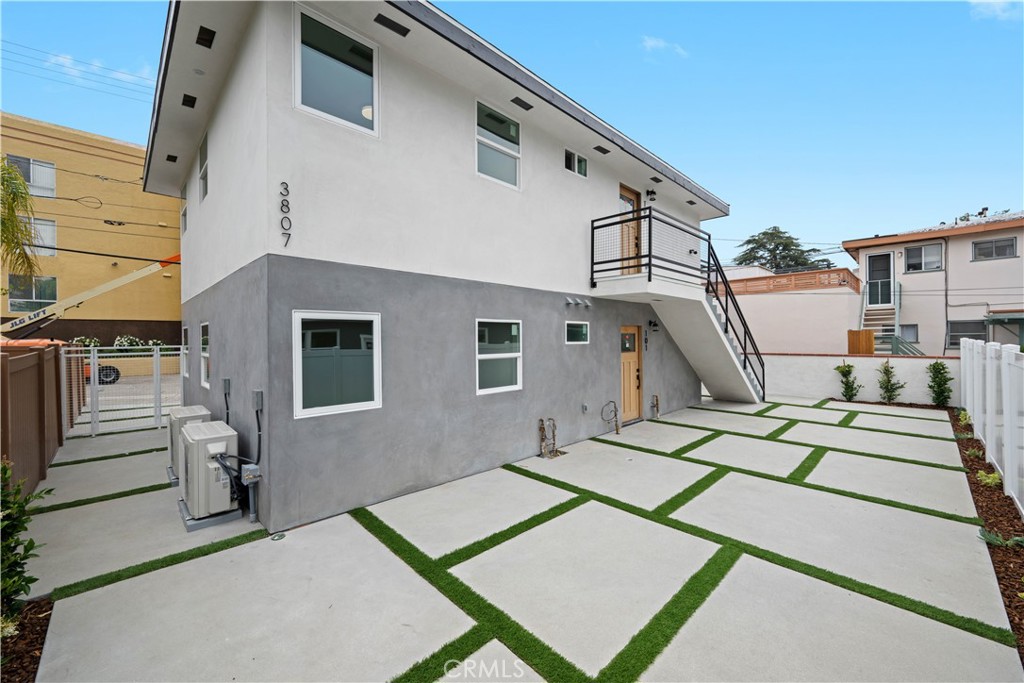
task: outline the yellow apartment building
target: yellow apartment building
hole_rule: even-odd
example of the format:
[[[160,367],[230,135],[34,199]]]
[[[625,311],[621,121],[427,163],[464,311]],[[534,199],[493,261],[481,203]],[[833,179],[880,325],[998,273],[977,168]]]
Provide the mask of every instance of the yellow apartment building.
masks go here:
[[[149,265],[144,259],[162,259],[179,253],[180,200],[143,192],[142,181],[145,147],[0,111],[0,151],[23,172],[33,196],[39,275],[33,279],[3,270],[0,309],[4,322]],[[169,344],[180,344],[180,272],[173,266],[90,300],[29,336],[69,340],[77,336],[98,337],[103,345],[111,345],[118,335],[131,334],[145,340],[157,339]]]

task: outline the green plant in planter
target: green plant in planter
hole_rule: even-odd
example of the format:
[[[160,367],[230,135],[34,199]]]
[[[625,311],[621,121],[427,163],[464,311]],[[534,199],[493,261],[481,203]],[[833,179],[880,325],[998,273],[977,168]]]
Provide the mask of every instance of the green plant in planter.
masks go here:
[[[854,401],[863,385],[859,384],[853,374],[854,370],[854,365],[844,362],[834,369],[841,376],[842,396],[845,401]]]
[[[906,383],[898,381],[895,375],[895,371],[888,359],[878,368],[879,378],[878,383],[881,396],[884,403],[891,404],[897,400]]]
[[[965,455],[974,458],[982,458],[984,454],[983,454],[982,450],[976,447],[972,447],[965,450]]]
[[[34,551],[38,547],[32,539],[22,539],[22,535],[27,529],[31,516],[27,511],[30,504],[51,493],[53,489],[46,489],[30,494],[23,494],[23,481],[12,482],[12,470],[9,462],[5,460],[0,465],[0,502],[3,506],[0,510],[0,579],[0,612],[3,616],[4,626],[9,628],[18,607],[18,599],[29,592],[31,584],[38,580],[26,573],[27,561],[38,554]]]
[[[959,426],[964,427],[968,424],[970,424],[971,420],[969,413],[965,409],[961,409],[958,414],[958,420]]]
[[[947,365],[941,361],[936,361],[926,366],[930,377],[928,387],[931,393],[932,403],[937,406],[944,407],[948,406],[952,393],[951,384],[953,378]]]
[[[997,472],[989,473],[978,471],[976,477],[980,483],[986,486],[993,487],[1000,485],[1002,481],[1001,475]]]
[[[1024,537],[1015,537],[1005,538],[1002,534],[983,528],[979,530],[979,537],[990,545],[1002,547],[1012,547],[1019,546],[1024,547]]]

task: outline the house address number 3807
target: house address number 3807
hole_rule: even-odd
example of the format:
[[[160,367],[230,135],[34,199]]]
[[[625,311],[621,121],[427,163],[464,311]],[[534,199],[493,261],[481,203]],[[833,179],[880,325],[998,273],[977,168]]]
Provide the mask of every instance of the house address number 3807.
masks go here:
[[[289,190],[288,183],[282,181],[280,184],[281,188],[280,193],[280,202],[279,209],[282,215],[280,219],[280,225],[284,239],[284,246],[287,247],[291,238],[292,220],[288,215],[290,212]]]

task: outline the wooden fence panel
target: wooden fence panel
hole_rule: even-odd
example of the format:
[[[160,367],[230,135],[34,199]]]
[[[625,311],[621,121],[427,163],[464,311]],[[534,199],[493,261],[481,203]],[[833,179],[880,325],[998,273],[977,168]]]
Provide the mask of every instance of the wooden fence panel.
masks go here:
[[[11,461],[12,475],[15,480],[25,480],[25,489],[32,492],[46,476],[47,468],[63,441],[61,417],[59,353],[56,347],[5,347],[0,375],[0,413],[2,420],[0,427],[0,448],[4,457]]]
[[[848,330],[848,353],[852,355],[873,355],[875,351],[874,330]]]

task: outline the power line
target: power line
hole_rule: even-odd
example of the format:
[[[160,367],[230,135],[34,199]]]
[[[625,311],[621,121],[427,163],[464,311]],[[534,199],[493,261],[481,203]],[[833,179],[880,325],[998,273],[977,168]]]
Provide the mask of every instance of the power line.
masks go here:
[[[111,234],[121,236],[132,236],[151,239],[161,239],[179,241],[179,236],[155,235],[149,235],[130,232],[87,227],[70,225],[60,223],[57,227],[61,229],[68,229]]]
[[[137,185],[141,183],[141,179],[130,180],[124,180],[110,177],[99,174],[77,171],[61,167],[57,167],[55,170],[98,179],[102,181],[108,181],[123,184],[133,184]]]
[[[151,82],[155,84],[155,79],[134,74],[129,72],[94,64],[62,55],[12,41],[4,38],[2,42],[10,45],[55,57],[91,66],[91,67],[122,74],[138,79]]]
[[[78,250],[47,245],[29,244],[27,243],[23,245],[27,247],[53,250],[80,254],[132,260],[143,261],[153,263],[161,263],[171,265],[180,265],[180,261],[169,261],[162,259],[154,259],[150,258],[106,253],[83,250]]]
[[[16,73],[44,80],[56,82],[65,85],[88,90],[145,104],[151,105],[153,101],[142,100],[117,93],[102,90],[79,84],[48,77],[28,72],[21,71],[14,69],[3,69],[10,73]]]
[[[147,86],[135,85],[121,81],[115,83],[88,77],[83,71],[83,74],[67,74],[62,69],[78,69],[75,67],[65,67],[51,68],[46,65],[41,65],[29,62],[19,60],[9,57],[5,57],[4,62],[11,62],[38,69],[72,78],[78,78],[105,86],[117,88],[134,94],[141,95],[153,94],[149,91],[136,89],[143,88]],[[0,51],[9,52],[8,50],[0,50]]]
[[[72,218],[88,220],[112,221],[107,224],[121,225],[119,224],[130,225],[136,225],[145,227],[164,228],[173,228],[178,227],[169,224],[161,225],[157,223],[149,223],[134,221],[124,221],[109,219],[105,219],[98,216],[91,216],[72,214],[67,214],[43,210],[44,209],[35,209],[36,214],[43,214],[68,218]]]

